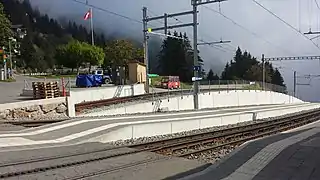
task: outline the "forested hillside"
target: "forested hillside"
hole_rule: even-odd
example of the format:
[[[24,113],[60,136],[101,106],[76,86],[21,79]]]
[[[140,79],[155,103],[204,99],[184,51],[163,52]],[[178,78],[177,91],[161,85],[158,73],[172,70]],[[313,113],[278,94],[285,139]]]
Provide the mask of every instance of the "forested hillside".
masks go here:
[[[18,67],[24,67],[33,71],[43,71],[61,65],[71,68],[75,68],[71,59],[71,63],[67,63],[56,58],[58,57],[69,60],[67,57],[61,57],[61,53],[57,54],[57,49],[61,50],[59,46],[67,44],[74,41],[85,42],[83,43],[91,44],[91,34],[86,28],[73,22],[69,22],[68,24],[60,24],[57,20],[51,19],[46,14],[42,14],[36,9],[32,9],[29,1],[7,0],[0,0],[0,1],[4,6],[4,10],[13,25],[21,25],[26,31],[27,36],[22,39],[18,39],[21,45],[20,48],[21,53],[20,56],[15,56]],[[105,38],[103,34],[98,34],[94,33],[94,37],[95,45],[104,49],[109,41]],[[135,48],[132,42],[129,42],[131,48]],[[102,63],[106,62],[109,59],[101,61]],[[82,62],[76,63],[81,65]]]
[[[33,9],[27,0],[0,0],[0,10],[5,10],[0,13],[0,25],[3,30],[0,34],[0,45],[7,47],[9,38],[15,35],[17,42],[18,53],[15,53],[14,59],[15,65],[19,68],[35,72],[43,72],[47,70],[62,67],[66,67],[76,71],[82,66],[95,65],[104,67],[127,66],[127,62],[131,60],[143,61],[143,51],[139,43],[124,39],[115,39],[112,37],[106,37],[102,34],[94,34],[95,46],[91,45],[91,36],[90,31],[83,26],[72,22],[62,24],[55,19],[51,19],[45,14],[41,14],[37,9]],[[157,50],[153,48],[150,52],[151,59],[151,64],[157,63],[157,65],[152,65],[152,71],[149,73],[157,73],[161,75],[175,75],[180,76],[181,80],[185,82],[190,82],[193,75],[193,50],[189,38],[185,33],[173,32],[172,36],[163,40],[161,48]],[[227,63],[223,72],[220,77],[211,70],[206,74],[202,69],[201,76],[210,80],[215,80],[219,79],[228,80],[239,80],[262,81],[262,63],[260,62],[248,52],[243,52],[238,48],[233,59]],[[266,82],[284,86],[284,82],[280,72],[270,64],[266,62]],[[26,36],[22,37],[17,36],[15,29],[11,31],[10,28],[15,27],[21,27],[18,25],[22,25],[22,29],[26,32]],[[200,65],[203,66],[203,61],[200,56],[200,51],[199,56]]]

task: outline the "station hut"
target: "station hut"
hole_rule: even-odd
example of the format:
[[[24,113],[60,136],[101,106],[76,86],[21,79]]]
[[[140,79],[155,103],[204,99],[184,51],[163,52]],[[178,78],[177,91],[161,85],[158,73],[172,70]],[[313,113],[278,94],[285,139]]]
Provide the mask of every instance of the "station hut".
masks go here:
[[[143,63],[136,60],[135,60],[128,62],[129,78],[130,83],[136,83],[141,84],[146,82],[146,65]]]

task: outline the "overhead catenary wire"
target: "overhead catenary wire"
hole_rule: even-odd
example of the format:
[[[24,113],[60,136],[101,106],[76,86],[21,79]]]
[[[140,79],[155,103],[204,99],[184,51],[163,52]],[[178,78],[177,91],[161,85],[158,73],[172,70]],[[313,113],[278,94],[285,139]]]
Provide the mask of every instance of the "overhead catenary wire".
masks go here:
[[[319,4],[317,0],[314,0],[317,8],[320,10],[320,8]]]
[[[93,4],[87,4],[86,2],[82,2],[79,0],[71,0],[71,1],[81,4],[85,5],[98,10],[114,15],[128,20],[134,22],[142,24],[143,22],[139,20],[132,18],[128,16],[126,16],[122,14],[111,11],[107,9],[92,5]]]
[[[320,47],[314,42],[307,37],[309,36],[307,36],[301,32],[296,28],[294,27],[290,24],[274,13],[270,10],[268,9],[260,3],[255,0],[252,0],[255,4],[259,6],[267,12],[276,18],[289,27],[295,31],[303,37],[311,42],[312,42],[312,44],[320,50]]]
[[[209,46],[222,51],[225,52],[229,51],[232,52],[234,51],[221,46],[214,45],[210,44],[212,45],[207,45]],[[218,41],[218,40],[208,35],[203,33],[203,32],[199,30],[200,31],[199,34],[203,34],[205,36],[209,37],[209,39],[212,39],[214,41]],[[182,23],[184,22],[175,17],[172,17],[178,22]],[[202,39],[199,39],[199,41],[205,43],[209,43],[209,42]],[[235,47],[234,45],[233,47]],[[220,48],[222,49],[219,49]]]
[[[231,22],[235,25],[246,31],[257,38],[258,38],[271,45],[281,49],[286,52],[290,54],[294,54],[294,53],[275,44],[262,37],[256,33],[250,30],[242,25],[238,23],[234,20],[222,13],[211,8],[207,6],[205,6],[203,7],[211,11],[220,15]]]
[[[216,49],[227,53],[227,51],[233,52],[233,51],[224,47],[215,45],[207,45],[209,46]],[[176,17],[168,17],[172,19],[173,19],[178,23],[185,23]],[[209,42],[202,39],[199,39],[199,41],[205,43],[209,43]],[[155,16],[158,16],[154,11],[148,10],[150,12]],[[190,32],[189,34],[186,30],[185,34],[186,33],[188,37],[191,37]],[[210,38],[209,36],[209,39],[213,39],[215,41],[217,40],[214,38]],[[200,33],[202,34],[201,31]],[[160,22],[162,22],[161,20]]]
[[[79,0],[70,0],[72,1],[80,4],[85,5],[94,9],[96,9],[109,14],[123,18],[129,20],[129,21],[141,24],[143,24],[143,22],[141,21],[130,17],[116,12],[111,11],[105,8],[103,8],[90,4],[89,4],[86,2],[82,2]],[[210,46],[219,50],[222,50],[217,48],[218,47]],[[154,12],[149,10],[152,14],[156,14],[154,13],[152,13]],[[178,20],[177,18],[174,19]]]

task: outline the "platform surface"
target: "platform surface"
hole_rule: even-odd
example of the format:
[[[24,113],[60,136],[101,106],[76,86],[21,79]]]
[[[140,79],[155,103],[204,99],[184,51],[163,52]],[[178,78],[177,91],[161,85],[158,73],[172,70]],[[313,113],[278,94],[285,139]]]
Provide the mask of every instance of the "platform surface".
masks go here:
[[[258,180],[320,180],[320,121],[295,130],[253,141],[241,146],[228,156],[204,170],[190,175],[182,175],[177,179],[190,180],[216,180],[220,179],[229,180],[250,180],[248,179]]]

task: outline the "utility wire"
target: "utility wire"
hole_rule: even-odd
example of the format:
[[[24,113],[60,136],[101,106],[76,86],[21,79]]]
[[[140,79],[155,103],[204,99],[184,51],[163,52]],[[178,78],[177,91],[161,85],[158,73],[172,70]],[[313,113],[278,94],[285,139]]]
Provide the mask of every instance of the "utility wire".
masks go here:
[[[220,46],[218,46],[222,49],[217,48],[219,47],[215,45],[208,45],[219,50],[224,51],[222,52],[227,52],[228,51],[233,52],[233,51],[224,47]],[[211,37],[212,36],[205,35],[203,32],[200,32],[200,34],[204,34],[204,35],[210,37],[208,38],[215,40],[213,41],[218,41],[216,39]],[[178,22],[183,23],[184,23],[184,22],[175,17],[171,17],[174,19]],[[198,40],[204,43],[208,43],[209,42],[202,40],[204,39],[200,39]],[[188,36],[190,36],[189,33]]]
[[[320,51],[320,48],[316,43],[311,40],[305,35],[298,30],[298,29],[294,27],[290,24],[271,11],[261,4],[255,0],[252,0],[252,1],[263,9],[276,18],[292,29],[308,40],[311,41]]]
[[[227,51],[234,52],[229,49],[225,48],[221,46],[212,45],[208,45],[211,47],[216,49],[227,53]],[[175,20],[176,21],[178,22],[176,23],[185,23],[176,17],[169,17]],[[158,16],[157,14],[150,10],[147,11],[151,12],[154,16]],[[201,39],[199,39],[199,41],[205,43],[210,43]],[[191,37],[191,35],[187,32],[186,31],[187,36]],[[209,38],[212,39],[214,39],[214,41],[217,41],[213,38]]]
[[[205,6],[202,6],[205,8],[211,11],[220,15],[226,19],[230,21],[235,25],[241,28],[257,38],[261,39],[267,43],[273,46],[277,46],[277,48],[279,48],[288,53],[289,52],[291,54],[295,54],[293,53],[292,52],[285,49],[280,46],[274,44],[266,39],[262,37],[256,33],[252,31],[240,24],[235,21],[224,14],[209,7]]]
[[[320,10],[320,8],[319,4],[317,0],[314,0],[318,9]]]
[[[99,7],[89,4],[88,4],[84,2],[82,2],[78,0],[71,0],[71,1],[81,4],[88,6],[92,8],[97,9],[104,12],[120,17],[124,18],[125,19],[130,20],[130,21],[142,24],[143,22],[132,18],[118,13],[108,10],[104,8]]]

